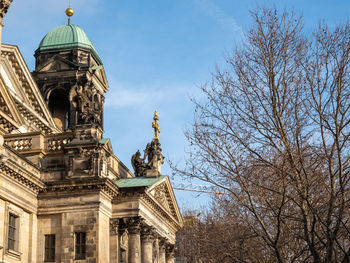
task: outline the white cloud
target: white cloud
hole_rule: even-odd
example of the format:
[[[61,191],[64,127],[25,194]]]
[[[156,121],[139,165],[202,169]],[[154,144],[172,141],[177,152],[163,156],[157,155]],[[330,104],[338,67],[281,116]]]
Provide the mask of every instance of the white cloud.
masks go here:
[[[210,0],[195,0],[195,1],[198,5],[204,11],[209,15],[218,21],[223,27],[227,28],[227,27],[234,31],[240,31],[242,30],[241,26],[237,23],[235,19],[228,15],[220,8],[216,5]]]
[[[104,106],[117,109],[132,107],[134,109],[136,105],[138,109],[143,110],[147,110],[156,106],[170,104],[174,105],[178,105],[179,102],[183,103],[185,101],[190,104],[189,99],[194,93],[198,92],[198,88],[194,85],[187,84],[183,84],[161,85],[157,84],[151,85],[153,87],[142,87],[131,84],[127,84],[121,83],[110,79],[110,89],[106,97],[106,102]]]

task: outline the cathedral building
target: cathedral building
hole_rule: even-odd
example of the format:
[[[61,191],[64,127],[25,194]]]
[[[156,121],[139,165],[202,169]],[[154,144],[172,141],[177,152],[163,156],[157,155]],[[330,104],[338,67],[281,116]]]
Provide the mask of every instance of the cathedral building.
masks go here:
[[[133,173],[115,156],[109,139],[103,137],[103,108],[105,95],[109,88],[101,58],[82,28],[70,23],[70,18],[74,12],[70,7],[66,12],[69,19],[68,24],[54,28],[41,41],[35,53],[36,64],[34,72],[30,72],[17,46],[0,43],[0,249],[0,263],[28,262],[127,263],[174,263],[175,234],[184,224],[168,177],[161,174],[160,169],[163,159],[158,135],[160,131],[156,112],[152,125],[155,133],[142,154],[138,151],[132,158]],[[7,10],[13,0],[0,0],[0,26]]]

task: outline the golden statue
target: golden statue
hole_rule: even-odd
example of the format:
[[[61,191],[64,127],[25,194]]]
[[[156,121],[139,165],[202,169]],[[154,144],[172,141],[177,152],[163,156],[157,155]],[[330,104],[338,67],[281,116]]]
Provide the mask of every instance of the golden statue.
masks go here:
[[[160,140],[159,139],[159,137],[160,129],[158,121],[159,119],[157,111],[155,111],[153,120],[155,121],[153,122],[152,123],[152,128],[154,128],[154,139]]]

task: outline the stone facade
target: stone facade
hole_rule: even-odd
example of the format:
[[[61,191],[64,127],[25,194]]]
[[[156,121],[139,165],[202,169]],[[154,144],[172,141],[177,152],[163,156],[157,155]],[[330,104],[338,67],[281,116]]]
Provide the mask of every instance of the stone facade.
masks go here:
[[[35,56],[37,61],[35,71],[30,73],[17,47],[9,45],[1,44],[0,73],[0,262],[62,262],[93,263],[97,262],[144,263],[174,263],[174,254],[175,234],[181,228],[183,223],[169,179],[159,173],[162,157],[159,139],[153,139],[151,143],[155,148],[150,148],[150,156],[152,151],[157,153],[158,161],[154,162],[151,156],[145,171],[136,178],[114,154],[109,139],[103,137],[103,104],[108,85],[102,63],[91,50],[78,47],[67,50],[36,51]],[[1,20],[12,1],[0,0]]]

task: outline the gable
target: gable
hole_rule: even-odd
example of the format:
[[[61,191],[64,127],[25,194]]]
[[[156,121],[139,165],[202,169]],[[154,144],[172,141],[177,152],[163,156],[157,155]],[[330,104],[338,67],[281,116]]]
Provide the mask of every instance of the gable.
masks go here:
[[[0,89],[1,89],[0,95],[2,99],[1,106],[3,110],[0,112],[1,118],[1,125],[4,133],[27,132],[39,131],[45,133],[49,133],[58,132],[59,130],[56,126],[50,113],[42,97],[40,92],[35,83],[28,68],[25,63],[17,47],[9,45],[2,44],[1,51],[2,57],[0,65],[1,85]],[[6,116],[12,119],[12,122],[6,119]]]
[[[166,177],[150,187],[146,192],[165,210],[175,218],[180,224],[181,226],[182,222],[182,218],[180,212],[174,193],[168,176],[166,176]]]
[[[75,64],[66,59],[59,55],[54,55],[43,65],[40,68],[36,69],[37,74],[39,71],[40,73],[47,72],[54,72],[66,70],[78,69],[78,65]]]
[[[0,128],[2,129],[3,133],[11,133],[13,130],[18,129],[23,125],[23,121],[15,105],[14,101],[8,92],[6,85],[7,80],[3,78],[3,74],[1,74],[0,79],[0,121],[1,119]]]

